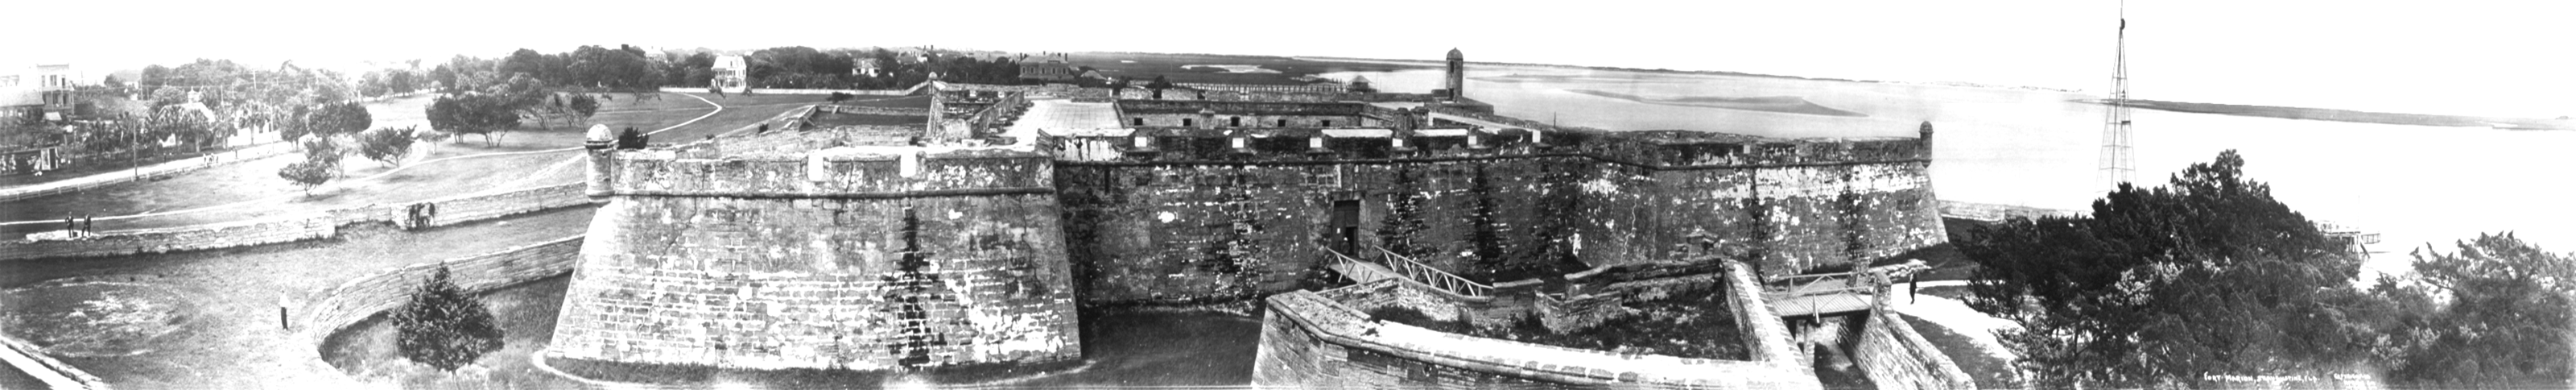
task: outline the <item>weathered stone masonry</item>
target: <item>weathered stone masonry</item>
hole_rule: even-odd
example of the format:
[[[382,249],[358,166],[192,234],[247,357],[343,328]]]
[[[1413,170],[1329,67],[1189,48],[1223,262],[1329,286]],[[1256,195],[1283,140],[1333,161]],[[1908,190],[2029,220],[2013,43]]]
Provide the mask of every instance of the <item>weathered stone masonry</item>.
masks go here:
[[[827,149],[805,154],[712,159],[684,157],[712,153],[712,143],[689,149],[616,152],[607,182],[614,199],[594,221],[549,356],[631,362],[758,368],[918,369],[958,364],[1000,362],[1040,363],[1080,358],[1078,331],[1047,158],[1028,151],[883,147]]]
[[[1133,137],[1067,137],[1054,139],[1056,149],[1085,152],[1057,157],[1057,187],[1063,203],[1068,243],[1087,304],[1164,303],[1251,298],[1294,289],[1299,277],[1316,266],[1314,252],[1334,245],[1343,226],[1354,226],[1361,245],[1383,246],[1400,239],[1422,249],[1411,255],[1446,271],[1471,276],[1550,267],[1567,254],[1592,267],[1665,259],[1695,229],[1717,234],[1769,276],[1868,262],[1945,241],[1928,179],[1929,127],[1921,139],[1795,140],[1694,132],[1547,132],[1534,142],[1528,132],[1424,128],[1407,136],[1339,137],[1314,129],[1140,129],[1148,147],[1137,147]],[[1420,220],[1421,229],[1407,232],[1382,228],[1399,217]],[[1335,219],[1335,204],[1359,206],[1357,218]],[[1420,200],[1410,213],[1393,206],[1401,196]],[[1236,149],[1229,137],[1249,137]],[[1394,148],[1392,138],[1404,138],[1406,148]],[[1326,137],[1319,150],[1310,137]]]

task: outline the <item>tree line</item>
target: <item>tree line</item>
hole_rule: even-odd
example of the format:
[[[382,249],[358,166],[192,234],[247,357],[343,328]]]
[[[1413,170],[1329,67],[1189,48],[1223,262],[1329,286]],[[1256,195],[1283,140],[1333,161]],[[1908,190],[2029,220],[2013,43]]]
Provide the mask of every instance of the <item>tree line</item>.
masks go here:
[[[2242,177],[2243,157],[2229,150],[2210,163],[2194,164],[2157,188],[2124,185],[2094,203],[2089,216],[2018,219],[1972,227],[1954,243],[1977,267],[1969,288],[1969,306],[2019,325],[1998,335],[2039,387],[2200,387],[2219,375],[2319,376],[2374,366],[2399,385],[2480,386],[2562,383],[2569,378],[2570,295],[2576,295],[2576,256],[2549,253],[2507,234],[2482,236],[2448,253],[2425,248],[2414,251],[2413,271],[2360,283],[2362,259],[2347,238],[2331,236],[2272,196],[2269,185]]]

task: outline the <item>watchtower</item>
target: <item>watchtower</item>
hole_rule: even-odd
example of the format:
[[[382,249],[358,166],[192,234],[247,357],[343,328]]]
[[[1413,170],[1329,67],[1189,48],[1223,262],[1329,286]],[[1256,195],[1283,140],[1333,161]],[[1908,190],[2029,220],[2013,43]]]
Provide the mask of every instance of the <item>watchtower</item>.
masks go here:
[[[1454,48],[1447,53],[1446,60],[1445,90],[1449,99],[1459,99],[1464,97],[1463,90],[1464,84],[1463,80],[1464,68],[1463,53],[1459,50]]]

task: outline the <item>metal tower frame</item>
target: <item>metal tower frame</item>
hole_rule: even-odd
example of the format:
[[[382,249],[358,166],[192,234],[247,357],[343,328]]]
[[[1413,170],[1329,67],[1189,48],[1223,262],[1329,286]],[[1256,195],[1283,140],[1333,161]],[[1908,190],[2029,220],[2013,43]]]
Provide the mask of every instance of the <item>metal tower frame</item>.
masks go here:
[[[2135,173],[2131,132],[2130,111],[2128,107],[2128,78],[2125,61],[2125,6],[2123,3],[2120,21],[2112,87],[2105,115],[2105,125],[2100,149],[2098,174],[2104,191],[2115,191],[2121,183],[2133,182]]]

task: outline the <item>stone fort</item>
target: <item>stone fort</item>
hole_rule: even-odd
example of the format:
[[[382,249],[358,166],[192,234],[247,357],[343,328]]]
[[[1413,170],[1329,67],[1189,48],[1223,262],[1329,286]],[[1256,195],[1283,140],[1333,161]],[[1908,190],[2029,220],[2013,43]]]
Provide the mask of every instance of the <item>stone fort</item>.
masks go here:
[[[1933,128],[1922,124],[1919,139],[1788,139],[1693,131],[1608,131],[1509,118],[1466,96],[1463,55],[1450,51],[1444,88],[1425,93],[1378,92],[1361,81],[1333,86],[1182,85],[1164,89],[932,84],[929,109],[821,106],[777,131],[637,149],[617,149],[603,127],[592,134],[588,195],[607,200],[590,227],[547,358],[762,369],[807,368],[906,371],[999,364],[1059,364],[1081,360],[1080,308],[1267,301],[1257,385],[1621,384],[1620,373],[1522,366],[1370,343],[1351,325],[1361,309],[1400,302],[1439,317],[1501,323],[1514,316],[1545,315],[1551,328],[1599,321],[1623,297],[1667,295],[1680,290],[1728,296],[1756,352],[1732,370],[1792,378],[1746,382],[1672,380],[1693,387],[1813,388],[1813,374],[1788,357],[1786,330],[1752,293],[1766,280],[1804,273],[1857,270],[1945,240],[1928,174]],[[919,124],[889,125],[859,119],[887,117]]]

